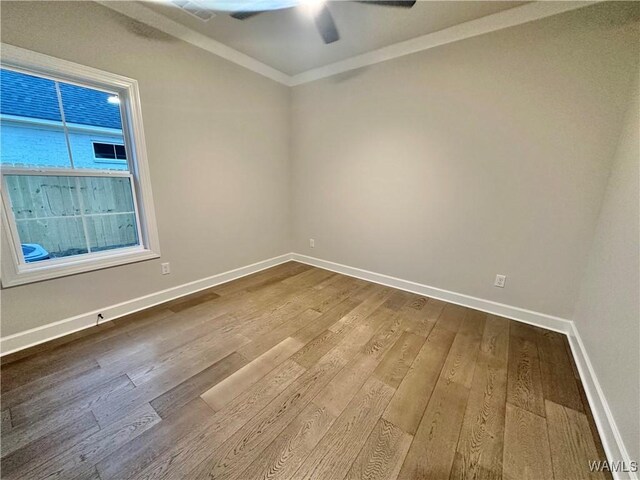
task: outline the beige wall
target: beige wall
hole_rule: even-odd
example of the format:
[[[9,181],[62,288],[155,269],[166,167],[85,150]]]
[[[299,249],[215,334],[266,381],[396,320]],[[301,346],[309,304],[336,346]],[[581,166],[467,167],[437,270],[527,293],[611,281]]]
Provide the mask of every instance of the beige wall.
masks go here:
[[[2,336],[8,335],[289,252],[289,90],[283,86],[190,45],[136,23],[104,7],[87,2],[76,3],[2,2],[1,38],[4,42],[137,79],[140,87],[144,124],[162,253],[162,259],[119,267],[2,290]],[[172,274],[160,276],[160,261],[171,262]]]
[[[640,370],[640,350],[637,345],[640,335],[640,151],[640,104],[637,88],[629,104],[626,122],[618,147],[583,281],[575,316],[576,324],[631,458],[636,460],[640,459],[640,386],[638,377]]]
[[[580,278],[593,235],[638,58],[637,18],[639,5],[615,3],[583,9],[414,54],[294,88],[292,100],[292,179],[293,251],[445,289],[566,318],[572,318]],[[492,287],[496,273],[508,275],[505,289]],[[309,238],[315,238],[316,248],[309,248]]]

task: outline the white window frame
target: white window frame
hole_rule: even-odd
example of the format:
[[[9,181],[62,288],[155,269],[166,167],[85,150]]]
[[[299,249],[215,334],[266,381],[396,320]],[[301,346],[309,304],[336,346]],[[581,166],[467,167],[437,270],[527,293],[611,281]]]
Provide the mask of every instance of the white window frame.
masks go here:
[[[0,47],[0,67],[81,86],[117,93],[120,98],[122,129],[129,171],[108,170],[4,167],[0,169],[1,183],[1,194],[2,246],[11,252],[4,251],[1,259],[2,287],[9,287],[161,257],[144,136],[140,98],[138,84],[136,80],[2,43]],[[125,176],[131,178],[140,245],[47,260],[39,262],[25,263],[14,216],[11,210],[4,175],[26,173],[40,175],[89,176]]]

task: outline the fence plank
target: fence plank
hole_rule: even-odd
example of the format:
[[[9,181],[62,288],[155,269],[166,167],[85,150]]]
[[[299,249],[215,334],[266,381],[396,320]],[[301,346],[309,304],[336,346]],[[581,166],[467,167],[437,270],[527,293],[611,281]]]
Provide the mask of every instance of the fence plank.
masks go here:
[[[21,242],[40,244],[54,256],[77,253],[77,249],[86,250],[88,244],[94,249],[132,245],[137,243],[136,224],[129,178],[116,177],[77,177],[63,176],[21,175],[9,175],[6,179]],[[82,217],[86,223],[86,227],[89,238],[85,238]],[[81,198],[84,205],[84,212],[81,207]]]

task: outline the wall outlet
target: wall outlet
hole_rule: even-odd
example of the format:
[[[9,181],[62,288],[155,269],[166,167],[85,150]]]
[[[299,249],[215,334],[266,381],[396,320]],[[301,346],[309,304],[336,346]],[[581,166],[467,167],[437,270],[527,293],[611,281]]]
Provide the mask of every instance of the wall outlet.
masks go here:
[[[170,274],[170,263],[166,262],[168,263],[161,263],[161,274],[164,275]]]
[[[309,244],[310,248],[315,248],[315,240],[313,239],[309,239]]]
[[[504,288],[505,286],[506,281],[506,277],[507,276],[498,274],[495,279],[494,284],[494,286],[501,288]]]

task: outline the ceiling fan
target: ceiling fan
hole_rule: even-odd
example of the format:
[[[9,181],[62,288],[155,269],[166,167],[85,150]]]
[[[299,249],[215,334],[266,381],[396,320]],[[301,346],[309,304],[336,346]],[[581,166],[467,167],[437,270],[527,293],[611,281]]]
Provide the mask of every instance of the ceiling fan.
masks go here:
[[[326,45],[339,40],[339,34],[326,0],[195,0],[201,5],[206,4],[207,9],[217,11],[230,12],[230,16],[239,20],[244,20],[264,12],[285,9],[300,6],[307,6],[314,19],[315,24]],[[417,0],[397,0],[393,1],[381,0],[354,0],[358,3],[380,6],[412,8]]]

